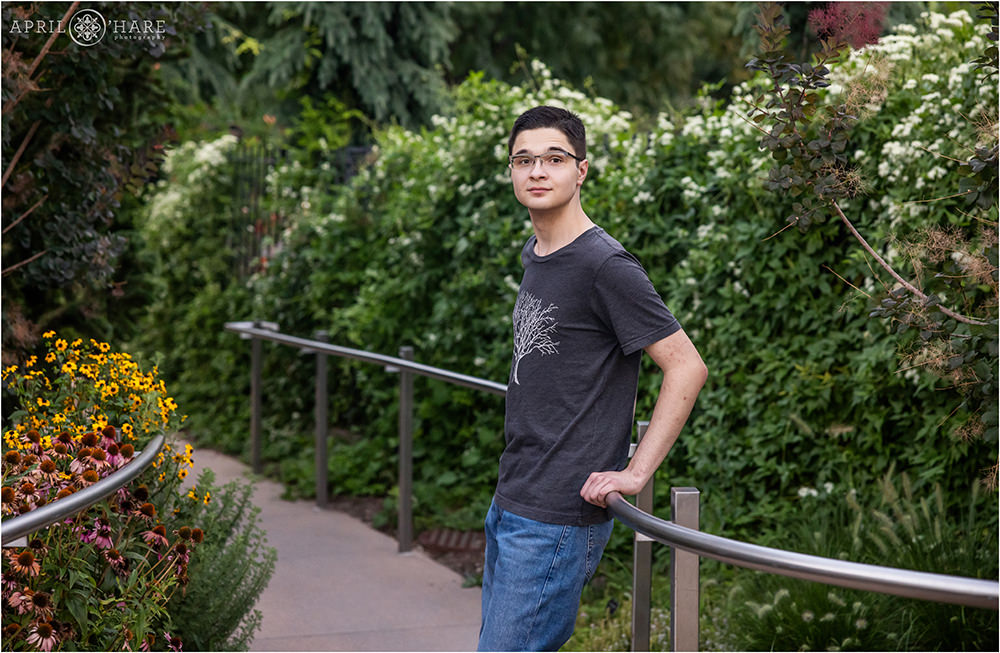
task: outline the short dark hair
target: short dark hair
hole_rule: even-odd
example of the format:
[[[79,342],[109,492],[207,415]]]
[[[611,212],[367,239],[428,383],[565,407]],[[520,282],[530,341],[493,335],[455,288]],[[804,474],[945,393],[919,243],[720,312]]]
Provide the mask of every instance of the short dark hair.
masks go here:
[[[586,158],[586,131],[583,122],[576,114],[561,108],[543,105],[535,107],[524,112],[515,120],[508,142],[508,154],[512,154],[513,145],[520,132],[527,130],[546,128],[554,128],[564,132],[576,156],[582,159]]]

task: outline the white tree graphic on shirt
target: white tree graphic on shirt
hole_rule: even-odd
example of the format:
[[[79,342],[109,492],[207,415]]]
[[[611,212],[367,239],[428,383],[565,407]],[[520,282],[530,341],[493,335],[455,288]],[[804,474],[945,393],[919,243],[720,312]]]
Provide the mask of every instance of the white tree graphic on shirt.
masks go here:
[[[518,378],[518,367],[521,359],[533,352],[538,351],[543,355],[558,354],[557,346],[560,342],[552,340],[552,335],[556,333],[557,321],[548,314],[559,308],[551,303],[547,308],[542,309],[542,301],[528,292],[524,292],[519,296],[514,309],[513,319],[514,337],[514,358],[513,377],[516,384],[520,385]]]

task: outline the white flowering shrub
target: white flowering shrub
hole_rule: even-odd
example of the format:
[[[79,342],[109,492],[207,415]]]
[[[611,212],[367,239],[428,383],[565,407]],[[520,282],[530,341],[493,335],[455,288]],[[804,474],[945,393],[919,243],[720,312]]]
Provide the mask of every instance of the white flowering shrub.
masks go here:
[[[136,219],[137,262],[146,272],[143,280],[148,296],[146,310],[130,348],[155,356],[162,374],[172,385],[184,386],[178,396],[192,401],[190,429],[196,433],[249,419],[245,401],[219,397],[219,386],[245,393],[250,379],[236,361],[226,333],[221,330],[224,322],[250,313],[250,298],[244,285],[230,283],[234,278],[233,171],[229,161],[239,144],[234,136],[227,134],[210,141],[184,143],[168,151],[158,183],[146,190],[145,210]],[[232,449],[224,439],[212,443],[224,449]],[[240,447],[246,439],[245,433],[237,436]],[[206,398],[211,398],[211,408],[206,408]],[[224,434],[230,429],[222,428],[216,432]]]

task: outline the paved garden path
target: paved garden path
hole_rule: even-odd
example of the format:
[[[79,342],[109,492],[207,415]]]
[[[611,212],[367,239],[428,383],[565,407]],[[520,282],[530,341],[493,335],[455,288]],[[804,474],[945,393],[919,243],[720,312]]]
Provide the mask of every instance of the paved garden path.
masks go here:
[[[215,471],[219,485],[238,478],[251,479],[255,486],[254,501],[261,509],[261,524],[268,534],[268,544],[278,550],[275,572],[256,605],[263,617],[250,651],[470,651],[476,649],[480,617],[480,587],[462,588],[462,576],[418,551],[399,555],[396,541],[343,512],[318,509],[311,501],[283,501],[281,484],[252,475],[248,466],[235,459],[204,448],[195,447],[192,480],[205,466]]]

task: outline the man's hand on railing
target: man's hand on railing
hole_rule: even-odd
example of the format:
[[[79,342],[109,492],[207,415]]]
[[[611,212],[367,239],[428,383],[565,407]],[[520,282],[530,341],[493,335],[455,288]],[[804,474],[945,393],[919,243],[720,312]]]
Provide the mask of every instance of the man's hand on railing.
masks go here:
[[[603,508],[607,507],[606,499],[608,494],[612,492],[618,492],[624,495],[634,495],[641,491],[647,481],[644,477],[637,477],[628,470],[618,472],[612,471],[591,473],[580,492],[582,498],[588,502]]]

